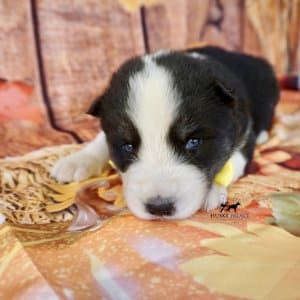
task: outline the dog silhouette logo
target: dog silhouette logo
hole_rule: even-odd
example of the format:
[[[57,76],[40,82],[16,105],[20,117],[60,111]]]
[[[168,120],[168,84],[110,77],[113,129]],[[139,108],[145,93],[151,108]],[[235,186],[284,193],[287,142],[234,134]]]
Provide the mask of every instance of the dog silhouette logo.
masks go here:
[[[223,204],[221,204],[220,212],[221,210],[221,212],[225,211],[230,212],[230,210],[234,210],[235,213],[237,211],[237,207],[241,205],[240,202],[236,202],[235,204],[230,204],[227,202]]]

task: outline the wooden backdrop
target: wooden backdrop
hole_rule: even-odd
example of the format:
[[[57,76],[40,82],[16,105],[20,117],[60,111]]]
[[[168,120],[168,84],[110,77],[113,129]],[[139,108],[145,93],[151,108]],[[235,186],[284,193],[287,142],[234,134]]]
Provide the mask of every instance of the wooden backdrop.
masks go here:
[[[266,57],[274,66],[278,74],[300,70],[300,44],[299,39],[300,17],[300,0],[103,0],[0,0],[0,78],[4,79],[0,83],[0,156],[21,154],[30,150],[46,145],[76,142],[88,140],[94,136],[99,126],[98,121],[84,114],[94,97],[102,91],[114,70],[126,59],[132,56],[164,48],[181,49],[203,41],[213,44]]]

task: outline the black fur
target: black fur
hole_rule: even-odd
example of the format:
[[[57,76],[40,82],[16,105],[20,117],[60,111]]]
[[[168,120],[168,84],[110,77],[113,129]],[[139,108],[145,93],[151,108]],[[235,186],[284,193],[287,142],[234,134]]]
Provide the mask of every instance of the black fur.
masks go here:
[[[219,63],[211,59],[199,60],[179,52],[159,57],[156,61],[160,65],[162,65],[170,71],[173,77],[175,87],[180,96],[180,107],[178,116],[170,130],[170,142],[176,151],[185,162],[192,164],[196,166],[205,172],[211,183],[215,176],[232,154],[237,145],[241,143],[250,117],[246,101],[247,95],[245,91],[242,87],[242,83],[228,70]],[[190,154],[186,153],[184,146],[187,138],[202,138],[202,144],[197,152]]]
[[[250,113],[251,113],[252,127],[253,131],[250,132],[246,143],[242,150],[245,157],[251,162],[256,138],[260,132],[269,130],[272,124],[272,120],[276,104],[278,103],[280,90],[273,69],[267,61],[261,58],[235,52],[227,51],[221,48],[208,46],[206,47],[190,49],[188,52],[196,52],[200,54],[205,55],[220,63],[229,69],[240,82],[240,88],[244,90]],[[232,89],[236,88],[233,84]]]
[[[88,112],[91,115],[101,118],[101,125],[104,131],[110,134],[106,134],[111,157],[120,170],[124,172],[127,168],[136,158],[136,157],[140,143],[140,138],[136,128],[125,112],[127,104],[129,90],[128,89],[128,79],[143,68],[143,61],[139,58],[135,58],[128,61],[121,66],[118,71],[113,74],[110,84],[103,94],[94,101]],[[135,152],[131,155],[129,155],[123,151],[122,146],[127,143],[129,143],[134,145]]]
[[[265,60],[247,55],[231,52],[215,47],[204,47],[190,50],[186,52],[172,52],[155,58],[157,64],[163,66],[173,75],[174,87],[180,96],[179,113],[169,131],[169,141],[180,159],[187,163],[193,164],[205,172],[211,182],[214,177],[231,155],[235,149],[239,148],[249,161],[252,157],[256,137],[261,131],[270,129],[274,109],[279,97],[279,90],[276,79],[271,67]],[[137,72],[143,69],[143,60],[138,56],[124,64],[113,76],[109,86],[103,95],[95,101],[89,112],[94,115],[101,117],[102,126],[106,134],[112,157],[121,171],[125,171],[128,167],[138,156],[138,151],[141,141],[137,130],[127,115],[126,110],[129,78]],[[185,143],[188,138],[201,138],[202,144],[197,153],[187,153],[184,147]],[[124,143],[134,144],[135,152],[130,155],[121,150]],[[187,55],[188,52],[195,52],[205,55],[208,59],[200,60]]]
[[[266,60],[253,56],[229,51],[216,47],[204,47],[202,48],[192,49],[188,52],[195,52],[206,55],[221,63],[225,66],[238,78],[242,81],[243,88],[247,94],[253,120],[254,133],[257,135],[264,130],[269,130],[272,123],[272,119],[275,106],[279,99],[279,86],[272,68]]]

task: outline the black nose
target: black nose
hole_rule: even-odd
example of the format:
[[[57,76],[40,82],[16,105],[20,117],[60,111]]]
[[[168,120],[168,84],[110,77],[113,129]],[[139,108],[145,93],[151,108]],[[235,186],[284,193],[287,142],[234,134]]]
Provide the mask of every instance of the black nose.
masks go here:
[[[175,210],[175,208],[172,200],[171,202],[170,199],[166,198],[166,199],[159,197],[155,197],[157,198],[153,198],[149,199],[145,206],[146,206],[146,210],[153,215],[162,216],[169,216],[173,214]]]

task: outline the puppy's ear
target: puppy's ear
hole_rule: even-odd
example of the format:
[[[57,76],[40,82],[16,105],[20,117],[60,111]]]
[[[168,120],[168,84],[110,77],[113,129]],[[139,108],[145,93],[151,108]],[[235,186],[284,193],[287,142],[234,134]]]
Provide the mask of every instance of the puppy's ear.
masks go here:
[[[237,98],[235,94],[234,90],[227,87],[221,82],[217,80],[215,82],[214,89],[217,97],[226,105],[231,108],[234,108],[235,106],[236,100]]]
[[[86,113],[91,115],[95,117],[101,118],[102,114],[102,104],[103,96],[100,96],[95,99],[90,107]]]

